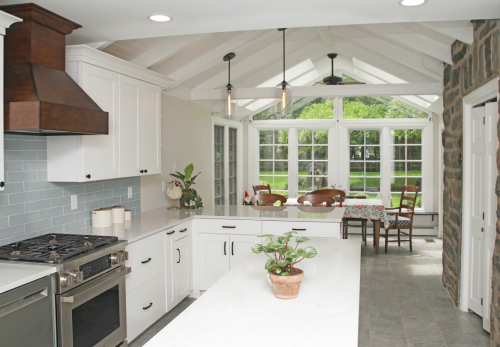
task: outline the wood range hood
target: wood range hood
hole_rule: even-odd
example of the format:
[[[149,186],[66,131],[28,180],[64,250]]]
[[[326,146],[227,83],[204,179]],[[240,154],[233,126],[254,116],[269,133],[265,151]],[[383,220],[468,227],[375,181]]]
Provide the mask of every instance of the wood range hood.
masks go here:
[[[40,136],[57,135],[87,135],[108,134],[108,113],[103,111],[65,71],[65,37],[81,26],[35,4],[1,5],[0,10],[21,18],[23,22],[15,23],[7,30],[5,38],[4,93],[4,119],[5,133],[36,135]]]

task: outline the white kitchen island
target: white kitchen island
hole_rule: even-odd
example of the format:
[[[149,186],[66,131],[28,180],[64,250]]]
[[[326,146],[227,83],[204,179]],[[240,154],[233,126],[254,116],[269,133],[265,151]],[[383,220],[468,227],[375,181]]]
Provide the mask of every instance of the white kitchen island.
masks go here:
[[[258,346],[324,346],[341,347],[358,346],[358,334],[361,244],[359,239],[317,239],[309,240],[304,246],[314,246],[318,251],[317,257],[300,262],[299,267],[305,272],[298,298],[290,300],[281,300],[274,297],[272,288],[267,282],[264,264],[267,258],[264,254],[250,255],[241,263],[223,277],[167,326],[144,345],[148,347],[168,347],[229,346],[233,347]]]

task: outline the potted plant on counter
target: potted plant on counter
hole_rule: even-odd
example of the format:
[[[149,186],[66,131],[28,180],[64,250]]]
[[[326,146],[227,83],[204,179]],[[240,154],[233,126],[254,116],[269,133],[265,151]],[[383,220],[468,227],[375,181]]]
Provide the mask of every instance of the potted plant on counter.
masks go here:
[[[270,259],[266,260],[265,268],[268,272],[273,288],[275,296],[281,299],[292,299],[297,297],[302,279],[304,274],[303,270],[294,267],[296,264],[307,258],[309,259],[313,258],[317,255],[317,251],[314,247],[298,248],[300,244],[310,240],[307,237],[295,236],[296,231],[290,231],[279,237],[273,242],[274,235],[260,235],[259,237],[269,238],[272,241],[266,245],[258,244],[252,246],[252,251],[257,254],[264,252]],[[296,245],[295,248],[289,246],[294,236]]]
[[[191,162],[185,169],[183,174],[177,171],[175,173],[171,173],[170,175],[180,180],[179,184],[182,190],[182,195],[180,199],[180,206],[187,208],[195,209],[203,207],[202,199],[197,193],[195,189],[190,187],[196,183],[194,182],[196,178],[201,172],[193,176],[192,175],[194,170],[194,166]]]

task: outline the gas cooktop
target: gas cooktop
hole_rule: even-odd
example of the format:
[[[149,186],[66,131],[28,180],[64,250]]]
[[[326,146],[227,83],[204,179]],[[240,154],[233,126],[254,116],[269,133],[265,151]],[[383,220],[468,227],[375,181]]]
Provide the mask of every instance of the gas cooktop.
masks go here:
[[[55,264],[80,254],[89,252],[97,248],[113,242],[118,241],[118,237],[108,236],[82,235],[70,234],[56,234],[54,233],[40,236],[14,243],[0,246],[0,259],[39,262],[50,263]]]

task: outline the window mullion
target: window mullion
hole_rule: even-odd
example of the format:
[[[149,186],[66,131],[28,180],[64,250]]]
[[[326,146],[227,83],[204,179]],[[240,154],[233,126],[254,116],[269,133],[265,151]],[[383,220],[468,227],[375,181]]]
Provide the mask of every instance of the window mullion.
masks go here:
[[[295,128],[290,128],[288,135],[288,192],[290,198],[298,198],[298,130]]]
[[[391,174],[391,157],[390,132],[388,127],[382,127],[381,132],[381,173],[380,171],[381,179],[380,186],[382,200],[385,206],[390,206],[391,204],[390,196]]]

